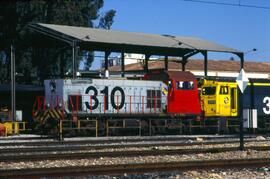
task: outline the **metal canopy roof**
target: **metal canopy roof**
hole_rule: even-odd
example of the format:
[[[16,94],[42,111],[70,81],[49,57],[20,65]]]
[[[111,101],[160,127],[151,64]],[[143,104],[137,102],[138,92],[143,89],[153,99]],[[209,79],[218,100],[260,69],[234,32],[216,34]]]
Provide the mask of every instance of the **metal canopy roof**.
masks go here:
[[[140,33],[117,31],[99,29],[83,27],[79,27],[62,25],[58,25],[38,23],[36,24],[30,24],[29,27],[34,30],[45,35],[71,44],[75,43],[83,49],[104,51],[115,52],[138,53],[143,53],[151,55],[183,56],[188,54],[192,52],[201,52],[205,51],[220,52],[232,53],[237,54],[242,54],[242,52],[232,48],[226,47],[222,45],[202,39],[198,38],[166,35],[159,35]]]

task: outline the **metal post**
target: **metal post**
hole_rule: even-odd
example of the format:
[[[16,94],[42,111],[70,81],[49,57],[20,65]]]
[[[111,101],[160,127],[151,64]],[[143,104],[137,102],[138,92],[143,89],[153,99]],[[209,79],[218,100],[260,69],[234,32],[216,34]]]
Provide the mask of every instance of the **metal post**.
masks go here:
[[[148,72],[148,60],[149,62],[150,55],[146,54],[145,56],[144,65],[144,72]]]
[[[238,113],[239,111],[240,122],[239,126],[240,130],[240,136],[239,134],[240,140],[240,150],[244,150],[244,139],[243,124],[243,92],[242,94],[240,90],[238,86],[239,102],[239,109]],[[241,54],[239,55],[240,59],[240,70],[244,68],[244,54]]]
[[[107,118],[106,120],[106,132],[107,138],[109,135],[109,122]]]
[[[181,62],[182,66],[182,71],[185,71],[185,67],[187,62],[187,57],[183,57],[182,60],[182,64]]]
[[[11,115],[12,119],[12,122],[15,122],[16,118],[16,97],[15,92],[16,94],[15,83],[16,79],[15,78],[15,72],[16,74],[15,65],[15,49],[12,43],[11,46],[11,59],[10,57],[11,63],[11,105],[12,117]],[[12,130],[14,134],[15,131],[16,130]],[[13,128],[13,125],[12,126]]]
[[[98,120],[96,118],[95,122],[96,120],[96,137],[98,137]]]
[[[165,70],[169,71],[168,70],[168,56],[165,56]]]
[[[76,69],[77,71],[76,66],[76,42],[73,42],[72,47],[72,68],[73,78],[76,78]]]
[[[239,54],[240,60],[240,66],[241,66],[240,70],[244,68],[244,54]]]
[[[107,69],[108,71],[108,58],[110,53],[106,51],[105,54],[105,65],[104,63],[105,67],[104,65],[106,71]]]
[[[239,101],[239,110],[238,112],[240,120],[239,123],[240,121],[239,125],[240,135],[239,134],[240,140],[240,150],[244,150],[244,141],[243,126],[243,95],[240,90],[238,86]]]
[[[151,118],[149,120],[149,134],[151,137],[152,134],[152,130],[151,132],[152,127]]]
[[[59,123],[60,121],[59,128],[60,128],[59,131],[59,140],[63,140],[63,122],[61,118],[60,120]]]
[[[125,63],[124,58],[124,54],[122,51],[121,56],[121,77],[125,77]]]
[[[207,75],[208,69],[208,56],[207,52],[203,52],[202,54],[204,55],[204,76],[207,77],[208,73]]]
[[[109,78],[108,64],[108,60],[110,53],[111,52],[105,51],[105,78]]]
[[[65,71],[64,73],[65,69],[65,63],[64,56],[64,52],[65,51],[61,50],[60,55],[60,74],[61,78],[64,78],[65,74]]]

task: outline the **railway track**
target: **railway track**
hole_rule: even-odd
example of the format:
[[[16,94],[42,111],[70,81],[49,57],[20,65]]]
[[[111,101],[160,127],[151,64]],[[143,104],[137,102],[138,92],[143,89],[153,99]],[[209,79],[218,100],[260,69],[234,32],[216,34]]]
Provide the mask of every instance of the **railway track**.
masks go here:
[[[230,152],[235,153],[239,148],[238,144],[239,142],[237,138],[221,138],[217,139],[211,138],[209,140],[195,141],[196,138],[185,140],[180,140],[176,137],[169,140],[162,140],[147,138],[143,141],[138,139],[132,140],[118,140],[106,142],[96,143],[97,141],[92,142],[86,144],[86,141],[70,141],[54,142],[47,145],[41,141],[31,143],[31,145],[21,146],[16,143],[5,145],[0,147],[0,161],[3,167],[5,164],[16,163],[22,165],[30,163],[30,168],[24,167],[16,169],[12,168],[0,168],[0,178],[15,178],[19,176],[22,178],[39,178],[42,176],[71,176],[75,175],[82,176],[96,174],[117,174],[143,172],[159,171],[184,170],[208,168],[219,168],[251,166],[261,166],[270,164],[270,157],[252,158],[245,159],[207,160],[198,160],[182,161],[176,160],[169,162],[164,161],[153,162],[151,159],[146,162],[135,162],[125,163],[123,160],[130,158],[132,162],[136,158],[154,157],[159,158],[171,156],[171,157],[178,156],[180,160],[184,155],[188,156],[215,154]],[[72,166],[67,165],[65,166],[53,167],[35,166],[36,161],[38,163],[54,161],[78,161],[81,160],[86,160],[90,161],[90,165],[85,166],[76,164]],[[259,146],[260,142],[269,142],[269,140],[259,140],[252,137],[245,138],[246,149],[266,152],[270,151],[270,145],[264,146]],[[112,161],[115,160],[123,161],[122,163],[102,164],[92,164],[93,161],[101,161],[105,158]],[[217,146],[221,144],[225,146]]]
[[[81,141],[63,143],[64,142],[56,143],[49,143],[49,144],[45,142],[42,146],[40,142],[37,143],[33,143],[26,145],[15,143],[9,143],[9,145],[0,146],[0,157],[2,153],[3,154],[7,155],[7,154],[31,152],[39,152],[62,151],[76,151],[96,150],[110,148],[110,149],[129,148],[134,147],[138,148],[149,147],[160,147],[164,146],[173,147],[179,147],[201,145],[207,145],[230,144],[237,144],[239,143],[238,139],[233,139],[229,140],[220,140],[198,141],[157,141],[158,142],[153,141],[131,142],[124,143],[122,142],[94,144],[89,143]],[[270,139],[261,140],[255,139],[246,139],[246,143],[257,142],[255,143],[262,142],[269,142]]]
[[[76,175],[79,176],[103,174],[113,174],[134,173],[138,173],[160,171],[187,170],[194,169],[200,169],[223,168],[231,168],[238,167],[236,168],[247,167],[259,167],[270,164],[270,158],[255,158],[251,159],[237,159],[215,160],[207,160],[185,161],[174,162],[146,163],[134,163],[128,164],[106,165],[84,166],[70,166],[66,167],[46,168],[19,169],[12,169],[4,170],[0,169],[0,177],[10,178],[14,178],[18,177],[23,178],[38,178],[41,176],[72,176]]]
[[[99,144],[106,144],[125,143],[146,142],[162,142],[175,141],[184,143],[188,143],[193,146],[193,143],[196,143],[196,139],[199,138],[203,140],[203,142],[209,141],[218,143],[220,141],[234,142],[239,140],[239,135],[212,136],[204,135],[200,135],[198,136],[174,136],[152,137],[116,137],[94,138],[88,138],[84,139],[84,138],[80,139],[76,138],[77,139],[69,139],[62,141],[58,141],[45,138],[44,140],[37,139],[31,140],[25,140],[27,139],[19,140],[1,140],[0,138],[0,147],[11,146],[9,145],[24,146],[31,146],[36,145],[34,146],[51,145],[73,145],[92,144],[90,145]],[[250,135],[252,136],[245,136],[245,140],[255,140],[256,136]],[[270,140],[270,139],[267,138],[267,140]]]
[[[230,143],[231,144],[236,144],[233,146],[224,146],[222,147],[214,145],[225,144],[229,144],[226,140],[225,142],[212,142],[202,143],[196,142],[197,148],[187,148],[191,145],[180,143],[171,143],[163,144],[165,143],[131,144],[112,145],[92,146],[49,146],[25,148],[9,148],[0,150],[0,162],[4,162],[33,161],[43,160],[72,159],[94,158],[105,157],[142,156],[153,155],[176,155],[185,154],[208,153],[213,153],[233,151],[237,151],[239,148],[237,145],[238,142]],[[246,147],[246,149],[250,149],[254,150],[263,151],[270,150],[270,145],[264,146],[253,146],[255,145]]]

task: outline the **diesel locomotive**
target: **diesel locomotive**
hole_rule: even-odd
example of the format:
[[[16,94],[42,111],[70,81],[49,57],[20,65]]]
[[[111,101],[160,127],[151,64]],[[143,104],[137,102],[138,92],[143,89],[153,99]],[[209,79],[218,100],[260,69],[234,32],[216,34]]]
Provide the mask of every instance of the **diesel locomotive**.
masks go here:
[[[197,84],[195,76],[191,72],[154,71],[145,75],[143,79],[137,80],[120,78],[98,79],[55,79],[45,80],[45,97],[38,97],[35,103],[33,113],[33,118],[41,124],[45,126],[52,122],[55,125],[64,121],[71,121],[69,126],[81,126],[81,121],[99,120],[97,125],[102,126],[102,121],[122,118],[135,119],[149,119],[172,118],[176,119],[185,118],[193,118],[201,115],[201,109]]]
[[[211,80],[204,80],[203,86],[201,88],[201,102],[202,110],[205,116],[210,118],[213,117],[238,117],[238,102],[237,83],[229,80],[225,81]],[[258,119],[266,119],[270,118],[270,80],[254,79],[250,79],[248,85],[245,90],[243,94],[243,109],[257,109],[257,115]]]
[[[137,120],[146,119],[173,119],[177,120],[194,119],[209,119],[222,117],[229,118],[237,118],[239,111],[237,84],[233,81],[205,80],[199,88],[195,75],[189,72],[173,71],[152,71],[142,77],[144,79],[136,80],[123,78],[85,79],[55,79],[45,80],[45,96],[37,98],[33,112],[34,119],[44,126],[50,123],[57,127],[58,131],[62,132],[63,122],[67,120],[70,126],[81,127],[81,122],[85,120],[89,121],[97,119],[96,128],[101,127],[106,119],[132,119]],[[258,119],[266,119],[270,117],[270,82],[267,80],[263,81],[251,80],[244,94],[244,109],[257,109],[258,113]]]

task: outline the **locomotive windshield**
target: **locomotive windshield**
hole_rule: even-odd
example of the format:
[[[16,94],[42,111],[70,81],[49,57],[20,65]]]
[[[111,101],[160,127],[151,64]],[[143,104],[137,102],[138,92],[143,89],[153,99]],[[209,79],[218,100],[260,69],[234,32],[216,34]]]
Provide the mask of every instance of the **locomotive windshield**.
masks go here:
[[[214,95],[216,91],[216,87],[203,87],[202,91],[202,95]]]
[[[228,90],[228,86],[221,86],[220,89],[220,94],[228,94],[230,92]]]
[[[192,81],[177,81],[176,86],[178,91],[179,90],[193,90],[194,88],[194,82]]]

